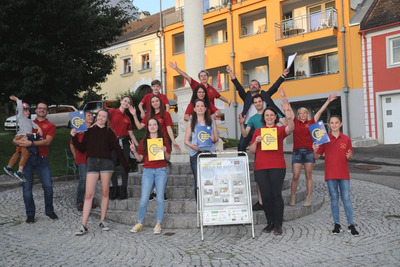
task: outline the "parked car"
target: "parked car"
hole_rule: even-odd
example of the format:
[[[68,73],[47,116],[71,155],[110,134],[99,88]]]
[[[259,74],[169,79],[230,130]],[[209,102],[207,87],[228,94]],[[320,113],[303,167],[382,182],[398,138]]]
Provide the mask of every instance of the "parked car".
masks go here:
[[[104,109],[108,110],[106,109],[116,108],[117,102],[114,100],[102,100],[98,101],[91,101],[86,103],[83,108],[84,111],[88,110],[96,117],[99,110]]]
[[[48,120],[56,125],[56,127],[68,127],[69,125],[69,113],[77,111],[77,110],[74,106],[70,105],[50,105],[48,108],[48,113],[47,118]],[[16,116],[12,116],[8,118],[7,118],[4,125],[5,126],[5,130],[16,130],[17,123],[16,120]],[[35,111],[36,107],[31,107],[30,111],[31,115],[31,119],[33,120],[37,117]]]

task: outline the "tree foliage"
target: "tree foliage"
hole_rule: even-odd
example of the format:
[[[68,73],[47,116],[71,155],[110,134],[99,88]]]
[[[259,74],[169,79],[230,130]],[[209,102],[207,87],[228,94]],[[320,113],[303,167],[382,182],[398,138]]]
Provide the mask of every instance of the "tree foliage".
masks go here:
[[[78,102],[80,93],[91,94],[97,90],[98,84],[105,81],[106,75],[110,74],[114,67],[114,57],[100,52],[123,33],[123,27],[131,20],[131,16],[126,8],[126,2],[130,0],[122,0],[117,6],[111,6],[109,0],[17,0],[9,1],[1,0],[0,5],[0,77],[0,85],[1,89],[0,102],[5,103],[9,101],[8,96],[14,94],[27,102],[34,103],[43,100],[53,104],[69,104]]]

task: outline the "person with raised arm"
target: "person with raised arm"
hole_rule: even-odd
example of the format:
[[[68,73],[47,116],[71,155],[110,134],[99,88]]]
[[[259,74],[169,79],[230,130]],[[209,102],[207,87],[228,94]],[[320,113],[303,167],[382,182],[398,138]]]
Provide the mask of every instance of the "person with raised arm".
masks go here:
[[[218,117],[221,117],[222,114],[220,110],[215,107],[209,100],[208,95],[206,88],[202,85],[200,84],[194,89],[191,100],[185,112],[184,119],[185,121],[189,121],[192,113],[194,109],[194,104],[196,99],[202,99],[205,101],[206,105],[210,107],[208,110],[209,113],[212,118],[215,119]]]

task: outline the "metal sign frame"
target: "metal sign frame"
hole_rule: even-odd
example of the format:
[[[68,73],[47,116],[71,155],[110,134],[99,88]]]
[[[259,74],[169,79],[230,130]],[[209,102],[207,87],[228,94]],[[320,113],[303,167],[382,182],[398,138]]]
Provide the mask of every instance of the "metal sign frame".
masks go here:
[[[204,234],[203,227],[206,226],[225,225],[246,224],[251,224],[252,230],[252,236],[254,239],[254,227],[252,207],[252,201],[248,159],[247,153],[234,151],[236,152],[206,152],[200,153],[197,157],[197,225],[201,230],[201,240],[204,241]],[[223,186],[224,191],[220,190],[214,192],[211,188],[215,189],[214,182],[218,182],[212,176],[209,180],[201,175],[206,172],[203,168],[202,162],[209,161],[212,160],[221,161],[238,161],[239,163],[244,161],[244,169],[234,169],[236,176],[232,177],[227,176],[223,177],[223,170],[219,170],[218,172],[223,178],[219,179],[219,183],[227,183]],[[214,213],[226,214],[232,221],[223,221],[219,222],[217,217],[213,223],[205,222],[205,212],[209,212],[212,208]],[[212,202],[212,199],[217,199],[222,201],[218,203]],[[203,202],[206,197],[210,201],[206,203]],[[240,220],[236,220],[235,216],[241,216]],[[247,215],[247,219],[243,219],[243,215]],[[222,196],[221,192],[225,194],[226,198]],[[245,201],[241,203],[241,199],[245,199]],[[235,210],[235,204],[237,212],[231,210]],[[234,203],[238,201],[238,205]],[[232,180],[236,177],[235,181]],[[205,204],[207,205],[205,210]],[[231,201],[233,197],[233,202]]]

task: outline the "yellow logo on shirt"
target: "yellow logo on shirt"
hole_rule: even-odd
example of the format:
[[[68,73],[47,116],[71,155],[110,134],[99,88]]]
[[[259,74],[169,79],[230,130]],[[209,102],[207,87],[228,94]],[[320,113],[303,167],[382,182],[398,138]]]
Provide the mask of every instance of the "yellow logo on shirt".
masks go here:
[[[198,134],[198,140],[199,140],[203,143],[207,140],[211,138],[210,134],[208,134],[208,133],[204,131],[200,131]]]

